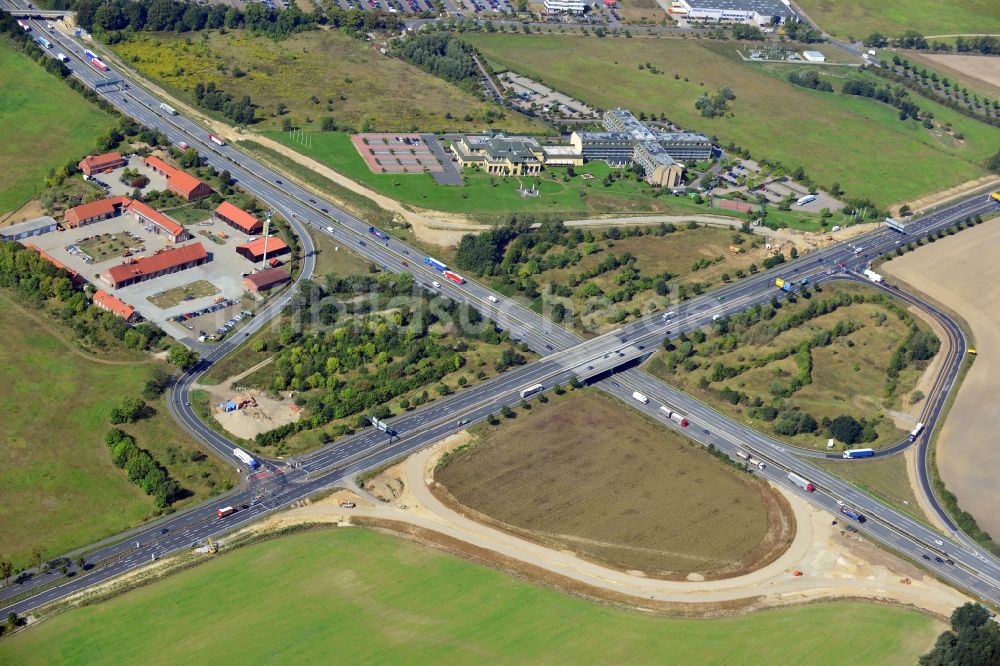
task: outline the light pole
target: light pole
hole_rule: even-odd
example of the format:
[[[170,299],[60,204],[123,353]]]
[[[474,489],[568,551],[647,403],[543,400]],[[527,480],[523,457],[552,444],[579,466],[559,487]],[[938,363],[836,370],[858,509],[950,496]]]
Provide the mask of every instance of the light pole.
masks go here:
[[[268,211],[265,215],[265,222],[263,234],[263,255],[261,267],[261,270],[266,270],[266,264],[267,248],[269,229],[273,211]]]

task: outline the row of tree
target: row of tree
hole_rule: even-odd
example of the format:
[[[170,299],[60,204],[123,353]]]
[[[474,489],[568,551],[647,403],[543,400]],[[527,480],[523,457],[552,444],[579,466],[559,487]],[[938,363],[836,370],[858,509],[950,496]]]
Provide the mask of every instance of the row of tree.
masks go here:
[[[863,40],[866,46],[877,48],[894,47],[919,50],[954,51],[961,53],[1000,54],[1000,40],[996,36],[988,35],[960,36],[955,38],[954,48],[946,42],[933,41],[929,42],[922,34],[911,30],[898,37],[890,37],[878,32],[871,33]]]
[[[133,437],[120,429],[109,430],[105,437],[105,443],[109,447],[114,464],[124,470],[129,480],[140,488],[148,495],[153,497],[157,508],[165,508],[182,495],[182,488],[148,452],[138,447]]]
[[[833,85],[827,81],[823,80],[815,70],[806,70],[799,72],[793,71],[789,73],[787,77],[789,82],[796,85],[824,92],[833,92]]]
[[[919,119],[920,115],[920,107],[910,100],[909,93],[901,86],[893,87],[888,85],[880,86],[871,81],[858,78],[853,78],[843,83],[842,92],[846,94],[871,98],[893,106],[899,109],[899,119],[904,121],[908,118]]]
[[[471,46],[451,33],[438,33],[436,34],[419,34],[409,38],[394,50],[397,55],[430,73],[457,84],[477,78],[477,70]]]

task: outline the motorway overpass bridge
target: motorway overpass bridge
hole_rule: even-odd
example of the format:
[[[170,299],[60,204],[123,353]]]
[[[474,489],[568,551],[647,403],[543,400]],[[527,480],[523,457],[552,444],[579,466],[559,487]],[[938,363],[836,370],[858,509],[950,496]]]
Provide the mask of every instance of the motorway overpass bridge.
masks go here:
[[[393,419],[389,425],[401,435],[393,440],[371,429],[336,442],[291,465],[267,460],[267,478],[85,550],[89,561],[100,564],[85,575],[51,581],[41,575],[23,585],[0,590],[0,613],[23,612],[141,565],[152,557],[190,547],[192,542],[232,530],[363,471],[377,467],[435,441],[459,428],[458,421],[475,422],[520,399],[519,392],[530,385],[566,383],[596,362],[631,363],[680,328],[710,325],[714,319],[772,298],[774,276],[818,279],[836,265],[855,270],[877,255],[893,250],[900,236],[884,228],[855,240],[853,246],[835,245],[766,273],[741,280],[713,293],[688,302],[668,323],[657,313],[587,341],[473,281],[459,287],[443,280],[442,295],[473,306],[508,330],[518,332],[523,342],[543,356],[540,360]],[[686,432],[691,438],[733,454],[737,447],[752,448],[770,463],[760,474],[776,484],[788,486],[788,470],[810,478],[820,488],[808,500],[837,514],[839,502],[847,502],[871,517],[862,531],[905,555],[918,559],[923,551],[948,552],[957,565],[937,567],[935,574],[1000,605],[1000,562],[980,552],[960,533],[945,537],[804,461],[782,444],[742,426],[636,369],[627,369],[606,380],[593,376],[599,387],[640,409],[630,395],[635,389],[694,418]],[[127,85],[102,92],[107,101],[145,125],[162,130],[171,142],[183,141],[197,148],[208,164],[219,170],[228,169],[245,190],[267,202],[288,220],[302,237],[305,258],[302,275],[308,277],[313,271],[313,247],[305,228],[329,235],[388,270],[412,272],[418,283],[428,287],[437,274],[422,264],[416,250],[394,239],[384,244],[370,242],[366,224],[232,146],[209,143],[206,130],[183,115],[168,116],[158,110],[160,100],[129,78],[125,68],[109,58],[114,73],[99,73],[86,63],[81,42],[56,30],[52,37],[71,58],[72,73],[92,88],[111,77],[125,78]],[[232,443],[205,426],[192,412],[186,396],[197,373],[182,375],[167,404],[178,422],[228,461],[232,461]],[[996,209],[985,197],[977,195],[920,218],[907,228],[912,239],[966,218]],[[246,333],[254,333],[275,316],[294,294],[294,288],[273,302],[251,322]],[[200,371],[235,350],[243,340],[234,338],[206,351]],[[216,519],[215,508],[228,504],[247,507],[224,521]]]
[[[76,12],[68,10],[51,10],[29,9],[6,9],[13,17],[27,19],[56,19],[71,18],[75,19]]]

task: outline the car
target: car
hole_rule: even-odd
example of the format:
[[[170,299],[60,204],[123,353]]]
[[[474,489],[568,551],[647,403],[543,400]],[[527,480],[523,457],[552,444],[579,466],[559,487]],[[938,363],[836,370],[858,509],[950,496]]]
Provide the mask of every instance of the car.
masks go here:
[[[703,428],[702,432],[704,433],[702,434],[709,435],[710,433],[710,431],[706,429]]]
[[[404,260],[402,261],[401,262],[401,266],[405,267],[404,268],[409,266],[409,264]]]
[[[366,242],[362,240],[359,240],[360,247],[361,246],[366,246]]]
[[[939,546],[943,546],[943,541],[938,539],[934,539],[934,543]]]
[[[944,563],[944,559],[939,556],[935,556],[935,558],[934,558],[937,563]]]
[[[166,534],[169,530],[170,529],[165,527],[160,530],[160,534]]]
[[[614,381],[612,381],[611,384],[615,387],[619,387],[620,389],[620,385],[618,382]]]
[[[624,343],[627,342],[627,338],[625,337],[621,337],[620,340],[620,342]]]
[[[666,330],[665,333],[665,335],[670,335],[671,333],[671,331],[670,330]]]
[[[275,180],[276,184],[282,185],[283,183],[283,181],[279,179],[277,179]]]
[[[321,211],[324,213],[329,213],[329,210],[326,208],[321,208]]]
[[[645,346],[643,345],[639,345],[638,348],[640,350],[644,350]]]
[[[929,561],[931,559],[929,555],[928,554],[924,554],[923,553],[922,558]]]
[[[946,559],[945,562],[950,565],[954,566],[955,564],[955,562],[954,561],[950,559]]]
[[[309,202],[315,204],[316,202],[316,200],[312,198],[309,198]]]
[[[545,347],[547,350],[551,351],[553,350],[553,346],[550,344],[546,344]]]
[[[721,295],[717,297],[717,300],[721,302],[722,301],[723,301],[725,297]]]
[[[587,370],[593,370],[593,365],[587,365]]]

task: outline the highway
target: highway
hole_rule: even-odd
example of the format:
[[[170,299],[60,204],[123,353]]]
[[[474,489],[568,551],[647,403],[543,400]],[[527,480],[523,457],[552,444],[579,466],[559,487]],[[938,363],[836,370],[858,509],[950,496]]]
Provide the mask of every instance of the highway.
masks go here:
[[[820,486],[808,499],[839,516],[837,501],[846,502],[870,518],[859,530],[912,558],[946,552],[956,565],[927,563],[937,575],[1000,605],[1000,563],[979,551],[960,535],[943,539],[941,535],[810,464],[788,446],[746,428],[635,368],[629,368],[654,350],[667,337],[712,324],[714,315],[723,317],[782,294],[772,286],[776,276],[822,282],[854,271],[879,254],[892,251],[901,236],[885,228],[857,238],[853,243],[836,245],[677,306],[677,316],[665,322],[660,311],[601,336],[585,341],[539,315],[471,280],[460,286],[441,278],[440,273],[422,263],[422,255],[397,239],[383,243],[368,233],[368,225],[234,148],[209,143],[205,129],[184,117],[161,112],[158,100],[112,65],[112,74],[101,74],[82,59],[83,46],[65,34],[45,32],[72,60],[73,73],[92,87],[109,77],[126,79],[126,89],[107,89],[101,93],[126,114],[165,133],[172,142],[188,142],[216,169],[228,169],[240,186],[265,201],[290,222],[301,238],[305,255],[300,280],[313,274],[313,247],[303,225],[332,236],[365,257],[393,271],[409,270],[425,288],[438,279],[440,294],[476,307],[541,355],[542,359],[390,420],[399,437],[391,441],[385,434],[371,429],[340,440],[298,460],[295,467],[267,460],[262,477],[201,505],[167,517],[130,533],[128,539],[100,546],[87,553],[88,561],[102,565],[41,591],[55,574],[41,574],[23,584],[0,591],[0,602],[39,587],[40,593],[7,605],[0,612],[24,612],[148,562],[152,557],[191,547],[192,543],[227,532],[362,471],[369,470],[431,443],[460,428],[459,421],[474,422],[520,401],[520,389],[536,384],[568,383],[573,377],[589,381],[656,418],[660,403],[683,412],[693,421],[684,434],[733,454],[737,446],[754,451],[770,463],[759,473],[776,483],[788,485],[786,469],[795,471]],[[242,335],[213,347],[185,341],[203,352],[202,363],[179,379],[170,395],[170,411],[182,426],[236,466],[230,442],[201,423],[188,404],[187,392],[198,376],[214,362],[234,351],[243,339]],[[964,218],[996,209],[983,195],[944,207],[909,224],[903,243]],[[294,294],[294,287],[251,320],[244,332],[251,333],[267,325]],[[216,519],[215,510],[225,505],[247,506],[226,519]],[[944,401],[942,397],[926,418],[929,433]],[[651,397],[651,404],[642,406],[630,397],[636,389]],[[926,451],[927,434],[917,442]],[[44,22],[34,21],[35,30],[44,30]]]

